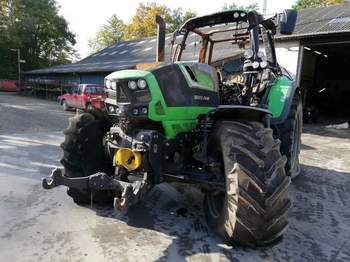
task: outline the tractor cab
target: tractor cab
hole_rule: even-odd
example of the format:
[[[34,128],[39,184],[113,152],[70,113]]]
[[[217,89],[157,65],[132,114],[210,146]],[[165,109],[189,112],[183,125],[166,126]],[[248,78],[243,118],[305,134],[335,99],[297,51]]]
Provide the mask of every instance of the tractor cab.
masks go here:
[[[231,10],[200,17],[192,18],[185,23],[178,31],[174,32],[172,41],[171,56],[171,61],[181,63],[185,54],[188,58],[187,52],[193,52],[193,47],[195,48],[194,59],[197,63],[204,64],[214,68],[217,76],[216,80],[220,90],[221,104],[233,104],[256,105],[268,102],[263,100],[263,92],[281,73],[281,69],[276,60],[276,56],[273,39],[279,25],[280,33],[289,34],[293,31],[296,16],[294,12],[290,10],[281,15],[277,15],[271,18],[266,19],[261,15],[254,11],[250,12],[239,10]],[[197,69],[188,68],[195,77]]]

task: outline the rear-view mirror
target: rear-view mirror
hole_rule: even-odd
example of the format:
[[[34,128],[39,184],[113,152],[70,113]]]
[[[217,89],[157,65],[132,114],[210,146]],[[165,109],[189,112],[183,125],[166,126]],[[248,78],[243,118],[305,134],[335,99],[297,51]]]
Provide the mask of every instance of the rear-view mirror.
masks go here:
[[[296,11],[292,9],[286,9],[280,16],[279,22],[280,30],[280,34],[287,35],[289,35],[293,33],[295,26],[297,18],[297,11]]]

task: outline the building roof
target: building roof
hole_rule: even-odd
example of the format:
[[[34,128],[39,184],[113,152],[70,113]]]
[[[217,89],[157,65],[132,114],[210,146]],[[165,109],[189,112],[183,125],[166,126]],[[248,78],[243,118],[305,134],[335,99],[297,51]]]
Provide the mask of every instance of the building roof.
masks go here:
[[[157,39],[155,37],[144,39],[121,42],[106,48],[75,63],[47,68],[34,70],[25,72],[28,74],[49,74],[78,73],[109,72],[125,69],[134,68],[136,64],[154,62],[156,55],[156,43]],[[350,33],[350,3],[347,4],[316,8],[304,9],[298,12],[297,24],[292,35],[285,36],[281,35],[276,35],[276,39],[281,41],[291,39],[296,39],[314,37],[322,35],[345,33]],[[184,60],[195,60],[198,52],[199,38],[196,34],[190,34],[187,41],[187,46],[182,58]],[[226,47],[221,49],[214,54],[217,58],[232,55],[232,48],[227,48],[227,44]],[[166,35],[165,57],[169,58],[171,34]]]
[[[337,34],[342,33],[350,33],[350,3],[325,7],[303,9],[298,12],[297,22],[293,34],[288,36],[277,36],[279,40],[294,38],[296,39],[313,37],[321,35]]]

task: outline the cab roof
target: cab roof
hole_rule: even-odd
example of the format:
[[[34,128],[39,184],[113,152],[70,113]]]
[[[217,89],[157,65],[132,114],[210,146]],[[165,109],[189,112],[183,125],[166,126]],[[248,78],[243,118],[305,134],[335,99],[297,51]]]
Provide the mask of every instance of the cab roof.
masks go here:
[[[225,11],[199,17],[195,17],[188,20],[182,25],[179,31],[191,31],[196,28],[200,28],[203,27],[216,25],[221,24],[225,24],[239,22],[247,22],[247,18],[248,12],[241,10],[228,10],[230,11]]]

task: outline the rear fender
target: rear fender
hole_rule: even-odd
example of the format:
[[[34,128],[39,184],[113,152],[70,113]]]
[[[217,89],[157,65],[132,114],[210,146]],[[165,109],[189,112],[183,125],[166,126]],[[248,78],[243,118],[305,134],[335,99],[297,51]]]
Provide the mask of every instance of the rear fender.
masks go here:
[[[269,109],[272,113],[271,124],[276,125],[284,122],[287,118],[291,109],[291,107],[294,95],[299,92],[299,89],[296,82],[284,77],[278,80],[271,88],[268,98],[268,105]]]
[[[248,106],[234,105],[221,105],[216,108],[216,110],[211,113],[212,118],[216,120],[222,120],[220,119],[231,120],[235,120],[239,119],[247,121],[256,121],[265,123],[271,116],[271,112],[267,109],[255,107]]]

